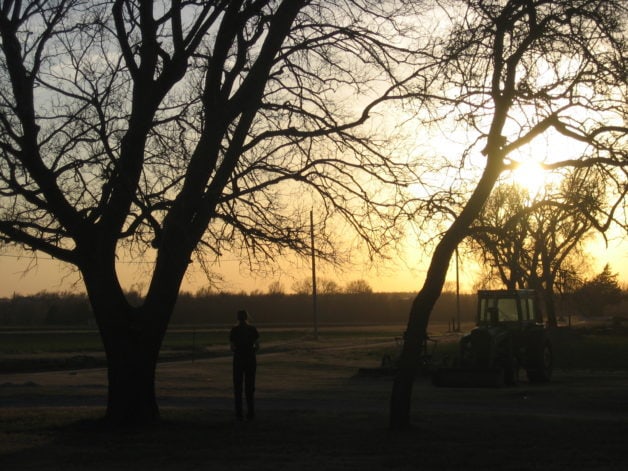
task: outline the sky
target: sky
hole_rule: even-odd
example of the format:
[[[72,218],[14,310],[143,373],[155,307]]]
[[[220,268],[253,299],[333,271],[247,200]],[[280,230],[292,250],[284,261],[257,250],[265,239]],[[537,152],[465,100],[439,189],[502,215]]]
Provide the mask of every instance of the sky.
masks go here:
[[[43,291],[62,291],[85,292],[79,276],[65,264],[51,259],[46,255],[40,255],[36,260],[30,252],[20,256],[6,253],[0,254],[0,297],[10,297],[15,294],[28,295]],[[352,267],[340,269],[319,263],[317,267],[317,278],[332,279],[342,286],[353,280],[366,279],[376,292],[418,292],[425,276],[430,254],[407,248],[402,260],[381,262],[375,267],[354,263]],[[296,282],[311,278],[311,267],[308,260],[291,262],[277,268],[273,275],[256,276],[250,273],[235,259],[231,258],[221,262],[217,270],[223,278],[217,289],[232,292],[251,292],[255,290],[266,292],[271,282],[278,281],[288,294]],[[610,264],[613,273],[618,273],[620,284],[624,286],[628,285],[628,244],[626,239],[613,239],[608,242],[608,248],[601,238],[589,244],[588,253],[593,261],[594,273],[600,273],[606,263]],[[124,288],[142,291],[147,286],[146,265],[135,263],[119,263],[120,275]],[[198,265],[192,264],[181,289],[192,293],[209,286]],[[460,280],[461,290],[471,292],[478,277],[476,268],[469,262],[462,260],[460,268]],[[455,283],[455,271],[453,261],[447,278],[450,283]]]
[[[83,286],[79,276],[69,267],[42,254],[35,257],[29,252],[22,254],[4,251],[0,253],[0,298],[17,294],[27,295],[43,291],[83,291]],[[399,259],[378,264],[375,269],[366,263],[357,262],[341,270],[319,264],[319,277],[333,280],[343,285],[352,280],[366,279],[377,292],[415,292],[420,289],[429,261],[429,253],[413,248],[413,241],[408,241],[408,246],[402,253]],[[288,293],[294,283],[310,277],[309,261],[286,262],[277,268],[272,276],[251,274],[233,257],[227,256],[218,269],[223,279],[218,288],[234,292],[258,290],[264,292],[273,281],[279,281]],[[607,247],[601,239],[589,246],[588,253],[592,259],[594,273],[599,273],[606,263],[610,263],[613,273],[619,273],[621,283],[628,286],[628,239],[624,233],[622,238],[609,240]],[[145,264],[122,260],[119,265],[122,284],[127,289],[142,290],[148,284]],[[186,291],[194,292],[208,286],[200,268],[193,263],[182,287]],[[464,264],[461,268],[461,284],[464,290],[470,291],[479,277],[470,263]],[[535,174],[535,168],[523,169],[519,178],[532,188],[543,180]],[[525,158],[553,154],[547,150],[528,144]],[[577,153],[578,149],[569,145],[559,145],[553,150],[563,158],[566,149]],[[446,154],[459,155],[459,150],[454,147],[441,151]],[[455,280],[453,268],[448,279],[451,283]],[[431,139],[416,138],[421,142],[431,142]],[[537,144],[544,147],[547,143],[541,139]]]
[[[352,280],[365,279],[376,292],[418,292],[424,280],[430,256],[428,251],[417,248],[417,241],[407,240],[397,256],[389,260],[372,263],[355,258],[350,266],[333,267],[317,261],[317,277],[335,281],[342,287]],[[0,253],[0,297],[10,297],[15,294],[27,295],[45,291],[62,291],[85,292],[80,277],[69,265],[53,260],[47,254],[38,254],[36,258],[31,251],[19,254],[5,250]],[[296,282],[311,278],[310,260],[287,260],[266,273],[254,275],[234,255],[226,254],[217,266],[212,267],[222,278],[213,289],[234,292],[268,291],[269,284],[279,282],[286,293],[290,293]],[[588,243],[587,254],[594,274],[601,272],[605,264],[610,264],[613,273],[618,273],[620,285],[628,288],[628,238],[625,233],[610,233],[607,243],[600,236]],[[128,290],[142,291],[147,287],[149,265],[135,260],[121,260],[118,265],[122,286]],[[514,181],[534,192],[547,176],[539,166],[524,166],[511,176]],[[193,293],[211,286],[196,261],[191,264],[181,289]],[[479,278],[478,268],[471,261],[460,260],[460,285],[462,291],[472,292]],[[452,261],[448,277],[451,287],[455,282],[455,269]]]
[[[397,256],[389,260],[370,262],[359,259],[359,253],[352,261],[351,266],[333,267],[317,261],[317,277],[335,281],[342,287],[352,280],[365,279],[376,292],[418,292],[423,282],[430,259],[430,252],[420,248],[415,240],[407,240]],[[53,292],[58,291],[85,292],[80,276],[68,265],[51,259],[47,254],[20,253],[0,250],[0,297],[10,297],[15,294],[27,295],[45,291]],[[211,286],[197,262],[191,263],[181,289],[193,293],[210,287],[218,291],[238,292],[268,291],[270,283],[279,282],[286,293],[292,292],[295,283],[311,278],[310,260],[286,260],[267,272],[260,274],[251,273],[244,262],[227,253],[212,269],[218,272],[221,278],[215,286]],[[601,272],[605,264],[610,264],[613,273],[618,273],[620,284],[628,289],[628,234],[612,233],[606,243],[600,236],[588,243],[586,251],[594,274]],[[147,288],[150,265],[136,260],[119,260],[118,267],[121,283],[126,290],[142,291]],[[508,177],[512,181],[524,186],[533,194],[545,185],[552,182],[554,177],[532,161],[530,165],[524,165]],[[472,292],[480,277],[478,268],[472,261],[460,260],[460,284],[462,292]],[[452,260],[447,280],[450,287],[455,286],[455,266]],[[460,150],[454,147],[451,152],[455,156]],[[520,160],[530,162],[529,158]],[[543,154],[537,150],[536,155]]]

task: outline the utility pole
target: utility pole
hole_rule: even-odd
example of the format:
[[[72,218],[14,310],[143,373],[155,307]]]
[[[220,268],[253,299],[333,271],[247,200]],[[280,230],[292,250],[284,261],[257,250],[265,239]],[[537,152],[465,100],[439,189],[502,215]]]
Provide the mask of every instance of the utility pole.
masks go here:
[[[460,295],[459,272],[459,258],[458,247],[456,247],[455,252],[456,277],[456,302],[457,324],[457,328],[453,329],[457,332],[461,331],[460,322]]]
[[[314,339],[318,341],[318,330],[317,307],[317,295],[316,274],[315,251],[314,234],[313,211],[312,209],[310,212],[310,224],[311,246],[311,255],[312,277],[312,291],[313,313],[314,335]]]

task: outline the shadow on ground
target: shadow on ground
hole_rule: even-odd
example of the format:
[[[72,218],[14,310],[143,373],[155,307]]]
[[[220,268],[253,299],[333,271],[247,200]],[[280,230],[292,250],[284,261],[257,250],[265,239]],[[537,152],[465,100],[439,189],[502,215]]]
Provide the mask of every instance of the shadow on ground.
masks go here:
[[[623,420],[596,420],[485,413],[416,412],[414,418],[415,428],[406,432],[391,432],[386,428],[386,413],[369,411],[289,410],[266,410],[253,422],[235,422],[228,412],[197,409],[164,409],[162,423],[152,428],[123,430],[104,427],[98,419],[103,410],[94,408],[72,409],[51,409],[4,412],[2,418],[3,448],[12,450],[0,455],[0,469],[39,470],[198,470],[202,469],[275,470],[362,470],[406,469],[437,470],[453,469],[516,470],[625,470],[628,462],[625,450],[626,428]]]

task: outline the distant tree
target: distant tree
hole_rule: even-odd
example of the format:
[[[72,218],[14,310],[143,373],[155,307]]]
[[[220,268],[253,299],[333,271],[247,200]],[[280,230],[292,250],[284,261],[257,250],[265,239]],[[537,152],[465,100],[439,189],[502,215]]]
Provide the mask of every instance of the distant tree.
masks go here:
[[[281,295],[285,294],[284,288],[282,284],[278,281],[274,281],[270,283],[270,284],[267,291],[269,295]]]
[[[527,274],[528,266],[527,262],[528,254],[529,236],[527,228],[527,205],[529,201],[528,192],[520,186],[511,184],[505,184],[495,188],[476,220],[469,229],[469,235],[467,239],[470,250],[482,263],[485,272],[484,277],[488,280],[496,279],[508,289],[522,288],[527,287],[529,280]]]
[[[469,230],[470,249],[482,259],[485,270],[495,275],[508,289],[533,288],[538,290],[544,302],[549,325],[557,326],[555,303],[555,293],[566,290],[562,284],[573,285],[573,280],[581,277],[582,273],[574,272],[576,266],[575,259],[583,256],[583,243],[594,230],[606,231],[614,215],[614,209],[606,206],[606,192],[603,175],[596,174],[594,169],[577,169],[564,176],[556,186],[546,186],[543,192],[532,196],[524,189],[512,184],[498,186],[491,195],[478,217]]]
[[[452,255],[486,202],[500,175],[528,156],[539,152],[530,148],[530,143],[561,138],[564,155],[552,155],[548,168],[598,166],[606,172],[607,189],[622,198],[626,191],[627,141],[628,129],[625,123],[625,104],[627,100],[627,80],[625,40],[627,7],[624,1],[558,0],[468,0],[437,2],[438,28],[426,21],[432,32],[432,53],[425,56],[425,65],[414,84],[422,98],[416,115],[438,124],[454,137],[458,129],[467,134],[469,145],[458,160],[459,185],[448,183],[441,192],[431,192],[424,199],[427,214],[440,216],[444,231],[435,244],[423,286],[413,302],[390,402],[390,426],[396,429],[409,427],[412,390],[431,312],[442,290]],[[583,144],[577,154],[568,152],[568,141]],[[423,181],[422,191],[430,190],[429,181]]]
[[[253,270],[263,271],[274,258],[288,251],[309,256],[309,208],[317,206],[317,257],[335,259],[331,219],[343,218],[373,254],[403,233],[394,223],[394,209],[408,180],[409,165],[380,144],[385,133],[361,128],[381,102],[400,98],[399,85],[415,68],[403,37],[410,30],[401,22],[408,18],[396,9],[413,7],[410,3],[367,0],[218,0],[214,1],[56,0],[6,1],[0,7],[0,236],[2,243],[43,252],[78,269],[82,277],[105,348],[108,366],[107,418],[115,422],[153,422],[159,413],[155,395],[155,367],[182,281],[191,262],[197,262],[211,278],[213,262],[226,251],[241,255]],[[129,302],[116,270],[119,261],[133,257],[155,262],[147,265],[147,288],[139,304]]]
[[[373,289],[367,281],[363,279],[355,280],[349,282],[345,287],[345,292],[349,294],[369,294],[373,292]]]
[[[312,294],[312,282],[310,278],[306,278],[296,281],[292,285],[292,290],[295,294],[302,295],[308,295]]]
[[[205,286],[200,288],[195,292],[193,296],[197,298],[204,298],[213,295],[217,294],[217,292],[210,286]],[[179,296],[185,295],[186,296],[190,296],[190,293],[180,292]]]
[[[613,274],[608,263],[601,273],[589,280],[585,281],[581,287],[575,291],[574,296],[576,310],[581,314],[588,317],[599,317],[604,316],[606,307],[612,305],[622,302],[622,291],[618,282],[618,274]]]
[[[336,282],[332,280],[324,278],[320,278],[322,279],[317,280],[317,291],[321,294],[326,295],[341,294],[342,290],[341,286]]]
[[[319,278],[317,281],[317,293],[322,295],[333,294],[338,294],[342,292],[342,289],[338,283],[332,280],[325,278]],[[297,294],[306,295],[312,295],[312,278],[305,278],[292,284],[292,291]]]

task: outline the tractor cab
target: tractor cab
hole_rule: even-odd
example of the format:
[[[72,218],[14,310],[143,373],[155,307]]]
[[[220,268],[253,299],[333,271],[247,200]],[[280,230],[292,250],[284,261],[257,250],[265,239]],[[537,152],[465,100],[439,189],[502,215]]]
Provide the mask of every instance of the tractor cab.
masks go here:
[[[535,290],[480,290],[478,293],[478,302],[477,325],[482,326],[494,325],[511,323],[528,324],[543,324],[542,315],[538,307],[538,298]]]

